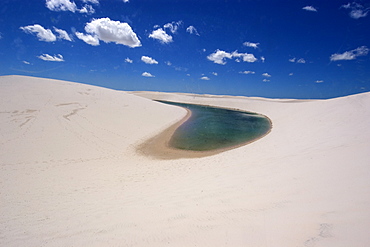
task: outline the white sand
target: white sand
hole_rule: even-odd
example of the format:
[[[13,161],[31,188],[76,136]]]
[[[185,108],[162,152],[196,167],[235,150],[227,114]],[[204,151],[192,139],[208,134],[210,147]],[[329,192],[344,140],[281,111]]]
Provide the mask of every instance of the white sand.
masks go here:
[[[60,81],[17,76],[0,77],[0,246],[247,246],[299,246],[346,247],[369,246],[370,239],[370,93],[328,100],[303,101],[237,97],[228,97],[139,92],[135,95],[86,85]],[[190,159],[160,160],[140,155],[136,150],[137,146],[164,130],[184,117],[187,112],[183,109],[154,102],[136,95],[155,98],[236,108],[257,112],[268,116],[274,124],[270,134],[254,143],[209,157]]]

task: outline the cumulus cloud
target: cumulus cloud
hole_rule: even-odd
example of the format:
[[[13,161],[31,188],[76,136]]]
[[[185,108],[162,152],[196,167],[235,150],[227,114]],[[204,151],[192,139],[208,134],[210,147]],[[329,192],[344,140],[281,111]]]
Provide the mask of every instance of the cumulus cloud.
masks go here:
[[[90,22],[85,25],[85,31],[89,34],[83,34],[76,31],[76,36],[80,39],[91,45],[99,45],[99,39],[107,43],[114,42],[112,43],[120,44],[128,46],[132,48],[141,46],[141,43],[137,36],[132,29],[128,23],[124,23],[117,21],[113,21],[108,18],[102,18],[98,19],[94,19]]]
[[[56,31],[59,35],[58,36],[59,39],[64,39],[68,41],[72,41],[71,37],[68,34],[65,30],[59,29],[55,27],[54,26],[55,33]]]
[[[188,28],[187,26],[186,32],[189,32],[191,34],[197,34],[195,35],[200,36],[195,27],[193,26],[189,26]]]
[[[347,51],[341,54],[336,53],[331,55],[330,58],[331,61],[348,60],[353,60],[360,56],[365,56],[369,53],[369,49],[365,46],[361,46],[353,50]]]
[[[210,80],[210,78],[206,76],[204,76],[199,79],[203,80]]]
[[[243,53],[239,53],[236,51],[232,53],[232,56],[235,57],[240,57],[242,58],[244,62],[248,62],[252,63],[256,61],[257,61],[257,59],[253,54]]]
[[[130,1],[128,0],[123,0],[124,3],[128,3]]]
[[[133,63],[133,60],[132,60],[128,58],[126,58],[125,61],[127,63]]]
[[[171,33],[176,33],[178,29],[182,24],[184,22],[180,21],[176,21],[178,22],[174,22],[168,23],[163,26],[165,30],[166,29],[169,29]]]
[[[297,60],[297,63],[306,63],[305,59],[301,58]]]
[[[366,17],[369,11],[369,8],[366,8],[362,5],[358,3],[354,2],[340,6],[343,8],[351,10],[349,14],[351,18],[358,19],[362,17]]]
[[[262,76],[267,77],[271,77],[271,75],[267,73],[263,73]]]
[[[244,41],[243,45],[249,47],[251,47],[255,49],[258,48],[259,43],[245,42]]]
[[[253,62],[257,61],[257,57],[256,59],[253,54],[243,53],[239,53],[236,51],[232,52],[234,53],[229,53],[218,49],[213,53],[207,56],[207,59],[214,62],[215,63],[223,65],[226,64],[225,58],[231,59],[234,58],[242,58],[244,62]]]
[[[313,12],[317,12],[317,9],[312,6],[306,6],[301,9],[309,11]]]
[[[70,11],[74,13],[76,12],[88,14],[92,14],[96,12],[95,11],[94,8],[90,5],[86,4],[80,9],[79,10],[77,6],[73,1],[67,0],[46,0],[46,6],[49,10],[54,11]],[[99,4],[99,0],[83,0],[84,4],[85,3]]]
[[[255,72],[253,71],[241,71],[238,73],[245,74],[255,74]]]
[[[207,55],[207,59],[214,62],[215,63],[223,65],[226,64],[225,59],[226,58],[230,59],[234,56],[232,54],[221,50],[216,50],[216,51],[208,56]]]
[[[70,1],[71,0],[46,0],[46,7],[51,10],[54,11],[68,11],[75,12],[78,10],[76,5],[75,3]]]
[[[158,64],[158,62],[154,59],[150,57],[146,56],[142,56],[141,59],[144,63],[149,64]]]
[[[172,36],[167,34],[162,28],[158,28],[158,29],[153,31],[149,36],[151,38],[159,40],[161,43],[165,43],[165,44],[169,43],[173,41]]]
[[[260,58],[262,62],[265,62],[265,57],[261,56]]]
[[[52,56],[48,54],[43,54],[37,57],[45,61],[49,61],[62,62],[64,61],[63,56],[60,54]]]
[[[218,76],[218,73],[217,72],[213,72],[211,73],[215,76]]]
[[[40,41],[51,42],[52,42],[56,41],[56,37],[50,29],[46,29],[40,25],[38,24],[34,24],[36,25],[31,25],[23,27],[20,27],[20,29],[27,33],[32,34],[36,34],[36,35]]]
[[[95,13],[95,9],[90,5],[86,5],[80,9],[79,10],[80,13],[91,14]]]
[[[155,77],[155,76],[148,72],[144,72],[143,71],[142,76],[147,77]]]
[[[93,36],[88,34],[85,34],[78,32],[75,33],[77,37],[78,38],[84,41],[84,42],[93,46],[98,46],[100,44],[99,41],[98,37],[97,36]]]

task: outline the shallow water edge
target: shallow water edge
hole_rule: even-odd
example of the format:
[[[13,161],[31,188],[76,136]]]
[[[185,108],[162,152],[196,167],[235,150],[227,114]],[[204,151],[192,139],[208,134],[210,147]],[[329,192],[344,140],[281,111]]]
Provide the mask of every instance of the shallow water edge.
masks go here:
[[[222,109],[257,115],[264,118],[269,121],[269,128],[267,132],[262,135],[258,136],[257,138],[233,145],[226,147],[212,150],[200,151],[188,150],[175,148],[170,145],[170,141],[177,129],[190,119],[193,113],[188,109],[184,107],[182,107],[188,111],[187,115],[183,119],[176,123],[157,135],[141,144],[137,147],[137,151],[140,155],[149,156],[155,159],[162,159],[166,160],[170,159],[193,158],[199,158],[214,155],[230,150],[241,147],[256,141],[264,137],[270,133],[272,128],[272,124],[271,119],[264,115],[257,113],[252,113],[247,111],[236,109],[216,107],[215,106],[191,104],[183,103],[188,105],[192,105]],[[164,100],[160,102],[165,103]]]

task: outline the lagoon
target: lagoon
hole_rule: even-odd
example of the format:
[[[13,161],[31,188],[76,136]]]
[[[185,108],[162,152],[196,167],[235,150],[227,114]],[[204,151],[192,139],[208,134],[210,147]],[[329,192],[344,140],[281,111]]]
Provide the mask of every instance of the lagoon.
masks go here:
[[[243,111],[199,105],[164,101],[158,101],[160,102],[183,107],[191,111],[191,117],[176,129],[169,142],[169,146],[176,149],[194,151],[210,151],[230,148],[230,147],[242,145],[260,138],[267,134],[271,128],[271,121],[266,117],[259,114]]]

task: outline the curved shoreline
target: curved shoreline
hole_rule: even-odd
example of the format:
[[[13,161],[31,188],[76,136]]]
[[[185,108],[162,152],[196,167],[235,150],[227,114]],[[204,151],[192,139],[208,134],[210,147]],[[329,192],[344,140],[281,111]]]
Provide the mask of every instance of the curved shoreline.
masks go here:
[[[186,158],[200,158],[209,156],[217,154],[237,148],[241,147],[256,141],[268,135],[271,131],[273,126],[271,119],[266,116],[262,114],[256,113],[259,115],[264,117],[270,122],[270,126],[269,130],[264,134],[252,140],[228,147],[224,148],[217,149],[209,151],[196,151],[177,149],[170,146],[169,143],[173,134],[174,134],[177,128],[187,121],[188,121],[192,114],[190,110],[184,107],[182,108],[187,111],[187,115],[182,119],[178,122],[174,124],[157,135],[153,137],[141,144],[137,148],[137,152],[145,156],[150,156],[156,159],[160,159],[164,160]],[[225,108],[221,109],[229,109],[234,111],[237,109]],[[246,112],[248,111],[236,110],[242,112]],[[213,106],[211,107],[220,108]]]

